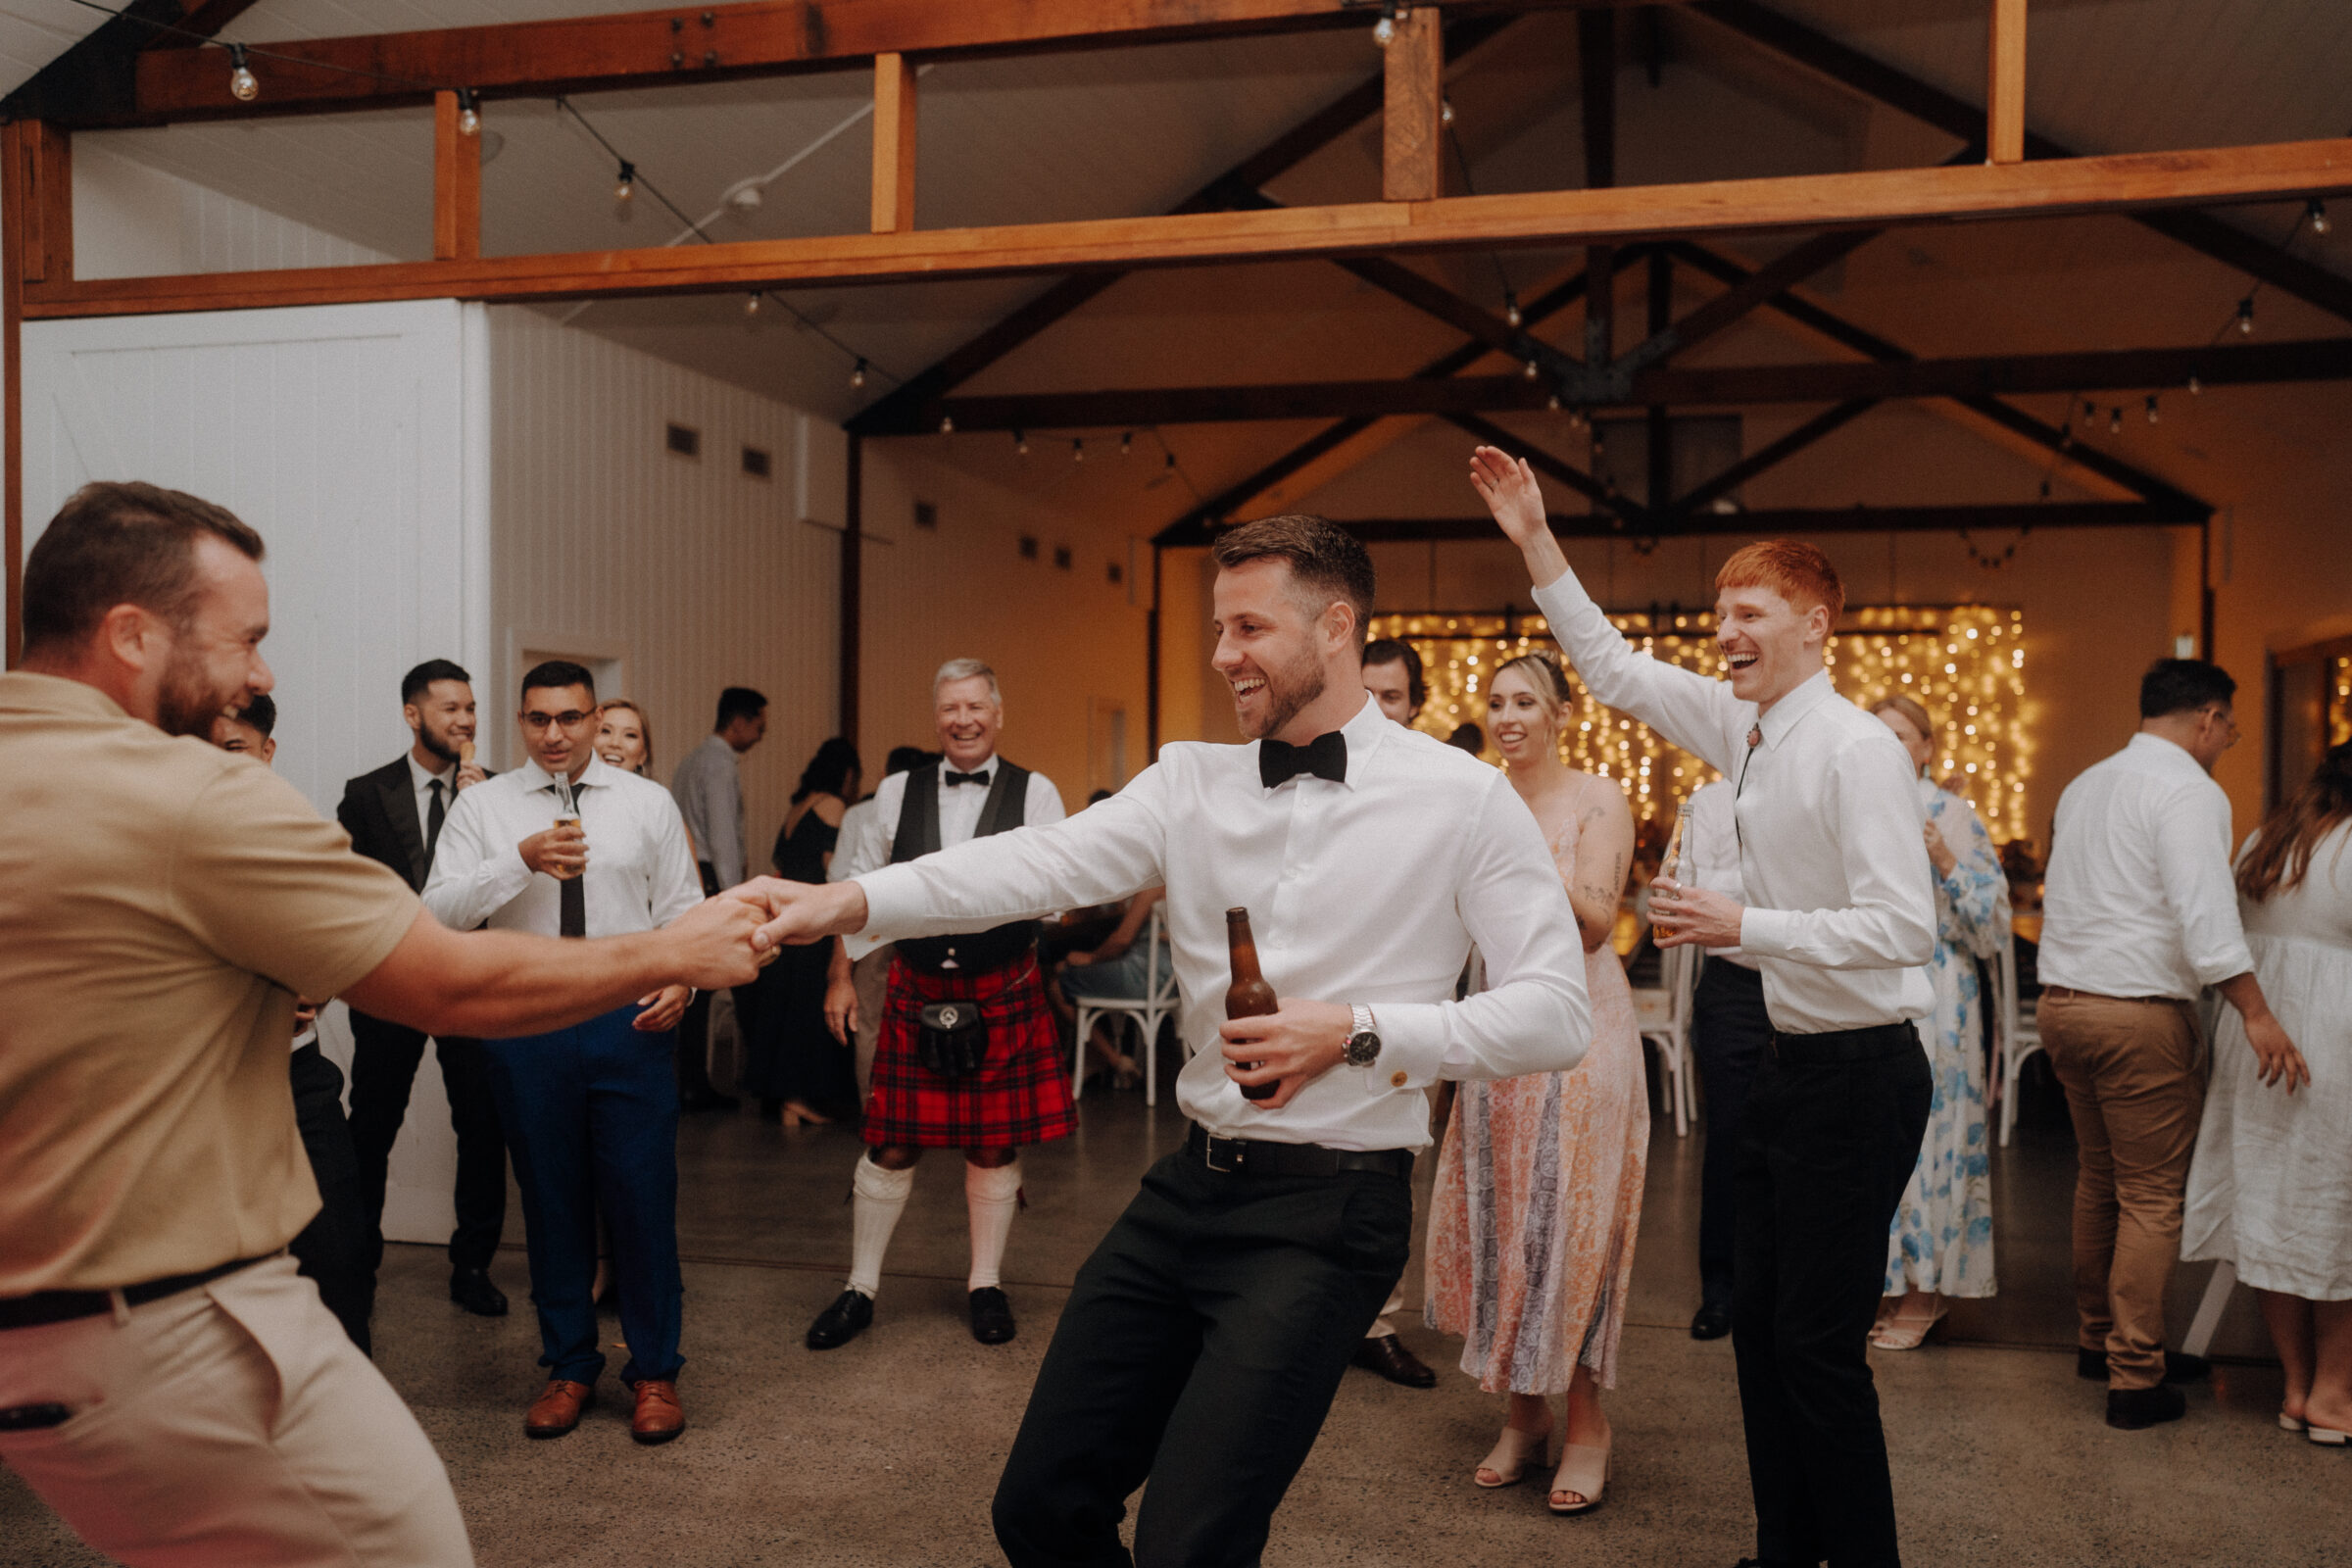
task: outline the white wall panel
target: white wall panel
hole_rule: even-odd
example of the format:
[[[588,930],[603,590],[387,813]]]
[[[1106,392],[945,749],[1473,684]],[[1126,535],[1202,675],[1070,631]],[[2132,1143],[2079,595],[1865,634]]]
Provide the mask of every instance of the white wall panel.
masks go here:
[[[263,208],[255,204],[108,150],[106,132],[77,136],[74,148],[74,217],[76,276],[89,279],[196,272],[374,264],[399,259]]]

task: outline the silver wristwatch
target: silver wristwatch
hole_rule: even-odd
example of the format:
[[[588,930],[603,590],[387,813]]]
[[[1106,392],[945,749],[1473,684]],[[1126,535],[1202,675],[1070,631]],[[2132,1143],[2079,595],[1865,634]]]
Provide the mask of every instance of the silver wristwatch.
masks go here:
[[[1373,1066],[1381,1055],[1382,1044],[1371,1009],[1365,1004],[1351,1004],[1352,1031],[1344,1048],[1344,1060],[1348,1065],[1361,1068]]]

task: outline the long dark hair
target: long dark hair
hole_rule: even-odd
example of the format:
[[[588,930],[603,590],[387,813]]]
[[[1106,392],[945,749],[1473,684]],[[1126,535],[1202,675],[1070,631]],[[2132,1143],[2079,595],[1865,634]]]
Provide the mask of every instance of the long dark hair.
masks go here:
[[[2307,872],[2315,847],[2329,831],[2352,815],[2352,741],[2330,747],[2311,778],[2265,819],[2254,845],[2235,874],[2238,890],[2245,898],[2258,902],[2299,884]]]
[[[850,775],[863,772],[859,757],[854,745],[845,737],[835,736],[822,743],[805,768],[790,803],[796,805],[815,793],[823,793],[845,798]]]

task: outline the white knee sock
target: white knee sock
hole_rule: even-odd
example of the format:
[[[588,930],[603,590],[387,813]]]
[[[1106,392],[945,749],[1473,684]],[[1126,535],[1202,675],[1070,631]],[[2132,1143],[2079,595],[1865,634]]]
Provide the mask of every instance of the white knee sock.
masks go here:
[[[912,1188],[913,1169],[892,1170],[877,1165],[869,1153],[860,1157],[854,1174],[854,1257],[847,1285],[871,1298],[877,1294],[882,1263],[891,1238]]]
[[[1001,1263],[1019,1201],[1021,1180],[1018,1158],[999,1167],[983,1167],[967,1163],[965,1169],[971,1244],[971,1270],[966,1289],[972,1291],[1000,1286]]]

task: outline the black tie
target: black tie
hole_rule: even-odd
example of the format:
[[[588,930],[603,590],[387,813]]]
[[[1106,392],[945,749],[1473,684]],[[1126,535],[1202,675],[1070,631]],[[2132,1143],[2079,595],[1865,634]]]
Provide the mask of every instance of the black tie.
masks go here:
[[[966,772],[947,770],[944,775],[946,785],[951,786],[969,784],[985,787],[989,784],[991,776],[990,771]]]
[[[1344,733],[1334,730],[1319,736],[1301,748],[1271,739],[1262,741],[1259,758],[1261,784],[1271,790],[1298,774],[1305,773],[1335,782],[1346,782],[1347,749]]]
[[[560,882],[560,936],[567,938],[585,938],[586,932],[584,891],[584,874],[569,877]],[[564,802],[564,813],[577,818],[579,811],[576,793],[566,798],[564,792],[559,791],[559,799]]]
[[[425,859],[429,871],[439,835],[445,822],[446,812],[443,795],[444,783],[439,777],[428,780],[431,796],[425,830]]]

